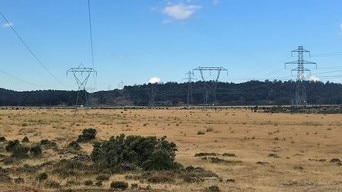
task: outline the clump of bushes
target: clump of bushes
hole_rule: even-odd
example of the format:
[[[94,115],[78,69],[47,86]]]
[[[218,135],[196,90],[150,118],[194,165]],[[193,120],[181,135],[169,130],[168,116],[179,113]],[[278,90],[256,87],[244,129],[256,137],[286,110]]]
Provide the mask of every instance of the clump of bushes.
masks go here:
[[[36,145],[30,148],[30,153],[34,156],[36,157],[41,155],[42,153],[42,149],[40,145]]]
[[[110,188],[115,189],[126,190],[128,187],[128,183],[123,181],[114,181],[110,184]]]
[[[19,159],[28,157],[28,153],[30,148],[25,146],[21,144],[20,144],[19,140],[12,140],[14,141],[9,141],[5,148],[7,152],[12,152],[12,153],[11,157],[15,158],[19,158]]]
[[[97,131],[95,130],[97,129],[92,128],[88,128],[83,130],[81,135],[78,136],[77,142],[87,142],[92,140],[95,139]]]
[[[19,144],[20,146],[20,144],[19,140],[12,140],[14,141],[10,140],[12,141],[8,141],[8,143],[5,148],[7,150],[5,151],[12,152]]]
[[[73,150],[77,151],[81,149],[81,146],[75,141],[73,141],[68,144],[68,148]]]
[[[14,141],[9,141],[5,148],[7,152],[12,152],[11,157],[20,159],[29,157],[29,151],[31,155],[35,157],[40,156],[42,153],[42,149],[40,145],[40,144],[35,145],[31,147],[29,147],[20,143],[19,140],[12,140]],[[28,139],[25,139],[24,137],[23,141],[27,142]]]
[[[127,170],[131,170],[137,167],[143,168],[145,170],[165,170],[176,169],[182,166],[178,163],[174,162],[175,157],[175,153],[177,149],[175,143],[167,141],[165,136],[160,139],[153,137],[131,136],[126,137],[123,133],[120,136],[112,137],[107,141],[99,142],[95,142],[93,146],[94,147],[91,156],[92,159],[97,165],[108,168],[121,171]]]

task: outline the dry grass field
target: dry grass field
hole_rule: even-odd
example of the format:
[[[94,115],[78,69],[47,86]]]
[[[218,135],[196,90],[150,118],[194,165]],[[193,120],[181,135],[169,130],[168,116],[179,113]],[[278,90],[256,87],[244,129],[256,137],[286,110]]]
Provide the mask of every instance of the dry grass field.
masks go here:
[[[137,184],[141,189],[149,187],[151,191],[210,191],[209,186],[216,186],[222,191],[342,191],[342,167],[339,159],[342,159],[342,114],[336,114],[325,115],[319,114],[278,114],[256,113],[250,110],[239,108],[217,109],[183,109],[179,108],[157,109],[83,109],[76,112],[72,109],[4,108],[0,110],[0,136],[5,137],[7,141],[17,139],[21,141],[25,136],[29,138],[29,143],[38,143],[43,139],[55,141],[60,149],[65,148],[71,141],[76,140],[84,128],[95,128],[97,132],[96,139],[101,140],[107,140],[110,136],[122,134],[129,135],[155,136],[159,137],[167,136],[167,140],[176,143],[178,150],[176,160],[184,166],[200,167],[216,173],[219,177],[209,177],[197,182],[187,182],[176,180],[172,182],[160,183],[151,183],[124,177],[135,173],[125,173],[111,175],[109,181],[104,181],[102,186],[85,185],[84,181],[89,180],[96,181],[94,175],[85,175],[72,178],[65,178],[49,173],[49,180],[58,183],[57,187],[49,186],[35,179],[42,170],[19,172],[25,168],[38,166],[48,162],[71,158],[76,155],[71,153],[59,153],[50,149],[44,149],[41,158],[28,158],[8,163],[3,160],[10,155],[5,149],[5,143],[0,144],[0,165],[3,170],[7,170],[12,181],[0,181],[0,191],[94,191],[109,190],[111,181],[124,180],[130,184]],[[81,144],[83,154],[90,154],[92,147],[91,143]],[[49,166],[44,166],[44,171],[49,172]],[[13,182],[19,178],[23,178],[21,182]]]

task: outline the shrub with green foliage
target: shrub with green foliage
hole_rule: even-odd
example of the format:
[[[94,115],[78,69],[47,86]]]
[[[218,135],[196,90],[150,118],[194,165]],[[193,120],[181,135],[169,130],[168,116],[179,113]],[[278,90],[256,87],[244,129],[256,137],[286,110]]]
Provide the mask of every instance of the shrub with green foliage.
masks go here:
[[[128,187],[128,183],[123,181],[114,181],[110,184],[110,188],[115,189],[126,190]]]
[[[38,174],[36,178],[38,181],[42,181],[47,179],[48,177],[47,173],[43,172],[43,173]]]
[[[19,146],[16,146],[14,150],[13,149],[11,157],[18,158],[26,158],[28,157],[29,147],[26,147],[22,145],[17,145]]]
[[[104,167],[122,170],[127,170],[126,167],[138,167],[142,168],[146,170],[166,170],[179,168],[180,164],[174,162],[175,157],[175,153],[177,149],[175,143],[167,141],[165,136],[158,140],[156,137],[128,136],[127,137],[123,134],[119,135],[121,136],[111,137],[108,141],[98,142],[94,143],[93,148],[91,155],[92,160],[97,164]]]
[[[24,146],[21,144],[20,144],[19,140],[15,140],[13,141],[9,141],[5,148],[7,152],[12,152],[12,153],[11,157],[18,158],[24,158],[28,157],[29,147]]]
[[[23,143],[27,143],[31,141],[29,139],[26,135],[22,140]]]
[[[77,141],[78,142],[87,142],[92,140],[95,139],[97,131],[95,130],[97,129],[91,128],[86,128],[88,129],[84,129],[82,132],[82,135],[79,135]]]
[[[34,156],[36,157],[41,155],[42,154],[42,150],[41,145],[37,144],[39,145],[36,145],[30,148],[30,153]]]
[[[68,144],[68,148],[73,149],[71,150],[76,150],[77,151],[81,149],[81,146],[75,141],[73,141]]]
[[[2,136],[0,138],[0,142],[5,142],[6,140],[6,138]]]
[[[20,144],[19,140],[15,140],[11,141],[8,141],[8,143],[5,148],[7,150],[5,151],[12,152],[15,148],[16,146],[20,145]]]

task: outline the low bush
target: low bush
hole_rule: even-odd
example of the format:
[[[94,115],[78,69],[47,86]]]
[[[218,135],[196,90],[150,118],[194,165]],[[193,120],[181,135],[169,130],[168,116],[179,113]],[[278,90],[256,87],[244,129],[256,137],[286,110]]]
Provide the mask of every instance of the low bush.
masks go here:
[[[12,152],[15,148],[16,146],[20,145],[20,144],[19,140],[15,140],[11,141],[8,141],[8,143],[5,148],[7,150],[5,151]]]
[[[5,142],[6,140],[6,138],[2,136],[0,138],[0,142]]]
[[[30,150],[29,150],[32,155],[36,157],[41,155],[42,153],[42,149],[40,145],[36,145],[32,147],[31,146]]]
[[[42,181],[46,180],[48,177],[47,173],[43,172],[44,173],[39,173],[36,178],[37,180],[41,182]]]
[[[68,146],[69,149],[77,151],[81,149],[81,146],[75,141],[73,141],[69,143]]]
[[[27,143],[31,141],[29,139],[26,135],[22,140],[23,143]]]
[[[87,142],[92,140],[95,139],[97,131],[95,130],[97,129],[91,128],[86,128],[88,129],[84,129],[82,132],[82,135],[79,135],[77,141],[78,142]]]
[[[179,168],[180,164],[174,162],[175,157],[176,145],[172,142],[168,142],[165,137],[158,139],[155,137],[129,136],[126,137],[123,133],[119,136],[115,137],[111,137],[109,141],[98,142],[94,143],[94,147],[91,156],[92,160],[98,165],[102,167],[110,168],[116,170],[131,170],[137,167],[143,168],[146,170],[166,170]]]
[[[126,190],[128,187],[128,183],[123,181],[114,181],[110,184],[110,188],[115,189]]]
[[[21,159],[26,158],[28,157],[29,147],[24,146],[20,144],[16,146],[15,147],[12,151],[12,153],[11,157],[17,158]]]

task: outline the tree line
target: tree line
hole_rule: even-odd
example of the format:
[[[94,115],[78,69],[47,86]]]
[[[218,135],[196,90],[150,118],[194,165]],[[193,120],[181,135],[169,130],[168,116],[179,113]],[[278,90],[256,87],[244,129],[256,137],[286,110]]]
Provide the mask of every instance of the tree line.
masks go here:
[[[241,83],[213,82],[202,82],[202,81],[187,83],[182,83],[170,82],[163,84],[149,84],[126,86],[122,89],[118,89],[84,94],[78,94],[81,96],[87,95],[88,103],[83,103],[83,105],[96,106],[174,106],[197,105],[217,105],[219,106],[230,105],[234,106],[239,105],[289,105],[293,103],[296,89],[296,81],[268,81],[253,81],[255,80]],[[77,91],[52,90],[22,91],[22,92],[4,89],[0,89],[0,106],[71,106],[76,105]],[[314,105],[334,105],[342,104],[342,84],[329,82],[316,82],[304,81],[303,84],[306,89],[307,103]]]

